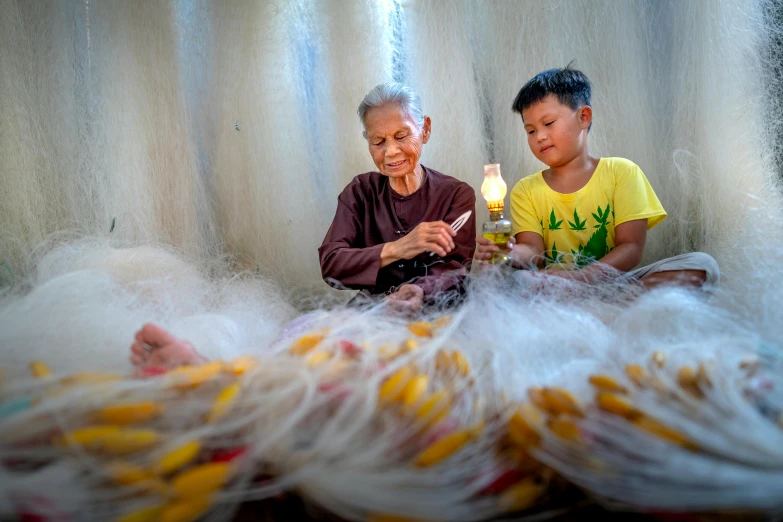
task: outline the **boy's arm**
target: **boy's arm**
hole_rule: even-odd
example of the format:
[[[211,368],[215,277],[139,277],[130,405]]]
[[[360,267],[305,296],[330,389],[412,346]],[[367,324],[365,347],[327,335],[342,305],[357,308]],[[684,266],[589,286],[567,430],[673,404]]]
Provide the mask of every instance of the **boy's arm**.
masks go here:
[[[619,225],[615,228],[615,248],[598,262],[609,265],[622,272],[630,271],[638,265],[642,258],[646,241],[648,219],[645,218],[626,222]]]
[[[515,243],[509,254],[513,266],[519,268],[530,268],[532,265],[539,266],[543,263],[543,256],[545,249],[544,241],[542,236],[534,232],[518,232],[514,238]]]

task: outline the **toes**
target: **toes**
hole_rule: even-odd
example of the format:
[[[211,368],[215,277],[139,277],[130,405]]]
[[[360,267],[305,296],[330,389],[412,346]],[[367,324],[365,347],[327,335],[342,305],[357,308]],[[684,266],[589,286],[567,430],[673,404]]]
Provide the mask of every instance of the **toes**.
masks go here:
[[[144,359],[136,355],[131,355],[130,358],[130,362],[135,366],[140,366],[144,363]]]
[[[137,342],[132,344],[131,349],[132,355],[136,356],[142,359],[146,359],[149,353],[147,349],[143,344]]]
[[[164,345],[170,344],[176,342],[177,338],[164,329],[154,324],[147,323],[136,333],[136,340],[143,344],[146,343],[154,349]]]
[[[191,361],[186,357],[184,357],[179,353],[175,351],[173,353],[168,350],[154,351],[149,358],[147,364],[154,367],[175,368],[177,367],[191,364]]]
[[[151,351],[145,363],[150,366],[159,366],[171,368],[186,365],[193,365],[200,364],[207,361],[195,351],[190,343],[184,342],[180,342],[166,346],[163,349]]]
[[[147,361],[150,366],[173,367],[177,366],[177,362],[174,357],[172,357],[164,351],[156,351],[151,354]]]

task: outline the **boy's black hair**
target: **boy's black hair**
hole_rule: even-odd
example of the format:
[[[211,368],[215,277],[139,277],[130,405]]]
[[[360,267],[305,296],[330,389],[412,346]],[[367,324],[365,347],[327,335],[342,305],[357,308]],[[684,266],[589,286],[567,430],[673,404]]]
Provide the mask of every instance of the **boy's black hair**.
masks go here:
[[[571,64],[561,69],[552,69],[539,73],[531,79],[521,88],[512,105],[512,110],[520,114],[526,109],[551,94],[556,96],[561,104],[566,105],[575,110],[582,105],[591,105],[591,85],[587,77],[581,71],[571,68]]]

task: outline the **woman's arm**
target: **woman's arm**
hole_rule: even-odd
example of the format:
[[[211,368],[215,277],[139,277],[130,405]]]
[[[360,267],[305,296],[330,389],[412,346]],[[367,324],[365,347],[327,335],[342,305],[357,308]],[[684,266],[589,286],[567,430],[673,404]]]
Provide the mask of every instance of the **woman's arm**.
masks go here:
[[[424,222],[416,226],[413,231],[397,241],[385,243],[381,255],[381,267],[385,266],[401,259],[410,259],[424,252],[430,251],[444,257],[456,247],[453,238],[455,234],[448,224],[442,221]]]
[[[461,275],[467,274],[467,265],[471,261],[476,245],[476,211],[475,207],[476,197],[473,189],[466,185],[462,185],[456,192],[451,204],[442,222],[450,224],[468,210],[472,211],[471,215],[462,227],[453,237],[453,247],[445,255],[437,252],[441,257],[442,263],[433,258],[433,263],[428,270],[428,276],[417,279],[414,283],[422,288],[427,295],[440,290],[445,290],[457,284]]]
[[[361,224],[351,201],[346,202],[340,197],[334,219],[318,251],[322,277],[331,286],[338,288],[352,288],[356,289],[369,288],[375,286],[378,274],[381,267],[381,253],[385,244],[380,244],[363,248],[354,247],[358,238]]]
[[[351,288],[358,289],[375,287],[380,268],[401,259],[410,259],[424,252],[434,252],[441,256],[447,256],[455,247],[454,234],[450,227],[442,221],[421,223],[410,233],[399,240],[367,247],[355,247],[359,242],[362,224],[358,216],[360,207],[355,196],[347,189],[338,200],[338,206],[332,223],[319,250],[319,257],[322,276],[327,283],[336,288]]]

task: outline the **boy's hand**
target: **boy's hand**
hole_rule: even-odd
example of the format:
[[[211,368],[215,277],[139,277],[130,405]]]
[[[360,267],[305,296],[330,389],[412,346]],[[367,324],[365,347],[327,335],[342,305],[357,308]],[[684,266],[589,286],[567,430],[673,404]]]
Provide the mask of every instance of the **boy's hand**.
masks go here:
[[[476,239],[477,248],[474,255],[474,259],[482,261],[487,261],[491,259],[492,253],[500,251],[497,247],[490,241],[482,236],[477,236]]]
[[[493,242],[481,236],[477,236],[476,241],[477,245],[477,249],[474,255],[474,259],[482,261],[487,261],[491,259],[493,253],[501,251]],[[508,250],[511,250],[516,243],[515,239],[511,237],[507,245]]]

